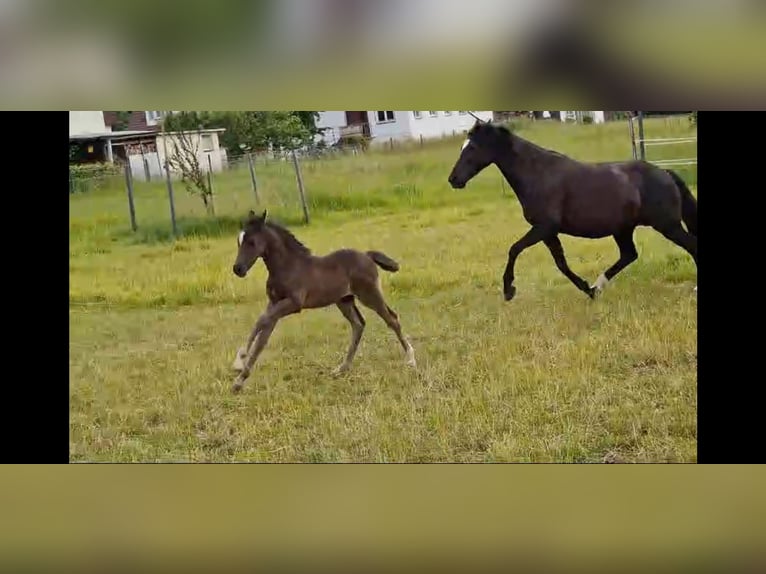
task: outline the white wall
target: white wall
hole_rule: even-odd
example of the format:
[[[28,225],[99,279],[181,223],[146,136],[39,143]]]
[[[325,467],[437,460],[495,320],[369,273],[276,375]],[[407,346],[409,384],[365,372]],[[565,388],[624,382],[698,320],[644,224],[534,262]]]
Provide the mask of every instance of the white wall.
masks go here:
[[[437,111],[437,117],[430,116],[430,111],[420,111],[420,119],[415,119],[413,111],[407,112],[412,119],[410,123],[411,129],[412,137],[418,139],[421,135],[425,138],[432,138],[452,135],[453,131],[457,135],[469,130],[475,124],[475,119],[468,113],[461,115],[459,111],[452,111],[447,115],[442,111]],[[483,120],[488,121],[492,121],[493,117],[493,111],[479,111],[474,113]]]
[[[346,111],[320,111],[319,116],[316,122],[316,128],[325,128],[325,131],[316,135],[315,142],[324,141],[326,145],[331,145],[338,141],[340,134],[340,128],[347,126]]]
[[[203,137],[210,136],[211,140],[211,151],[205,151],[200,142],[198,134],[194,133],[190,134],[192,141],[192,145],[196,146],[198,151],[197,155],[201,170],[206,172],[208,169],[208,155],[214,172],[222,171],[226,158],[220,146],[218,132],[202,132]],[[160,162],[163,166],[165,161],[165,148],[167,143],[167,148],[168,154],[172,154],[178,137],[171,133],[164,135],[160,133],[157,136],[156,144]]]
[[[106,127],[102,111],[69,111],[69,136],[88,134],[102,134],[111,130]]]
[[[370,132],[372,137],[379,142],[384,143],[390,139],[399,140],[411,137],[411,112],[405,111],[394,111],[394,120],[390,122],[388,121],[380,123],[378,121],[377,111],[367,111],[370,127]]]
[[[337,128],[346,126],[347,124],[345,111],[319,111],[319,117],[316,122],[316,128]]]
[[[367,111],[369,121],[370,133],[376,143],[386,143],[390,140],[419,139],[421,135],[425,138],[432,138],[452,135],[452,133],[459,134],[469,130],[475,124],[475,119],[467,113],[461,115],[459,111],[452,111],[446,116],[444,111],[437,111],[437,117],[431,117],[429,111],[421,111],[421,117],[416,119],[413,111],[394,111],[394,121],[378,122],[377,110]],[[323,137],[327,144],[331,144],[337,141],[339,128],[347,125],[345,111],[321,111],[317,123],[317,127],[324,128],[332,128]],[[485,121],[493,121],[493,111],[472,112]]]
[[[584,114],[590,115],[593,119],[594,123],[605,123],[605,111],[585,111]],[[572,111],[561,111],[560,114],[561,121],[575,121],[574,115],[578,112]]]

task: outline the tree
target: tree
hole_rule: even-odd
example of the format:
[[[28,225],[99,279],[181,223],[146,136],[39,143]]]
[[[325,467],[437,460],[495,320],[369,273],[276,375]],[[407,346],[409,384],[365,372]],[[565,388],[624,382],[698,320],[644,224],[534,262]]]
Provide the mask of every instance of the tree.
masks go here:
[[[173,115],[174,129],[195,130],[202,128],[225,128],[220,137],[221,144],[230,155],[240,154],[242,149],[264,149],[269,147],[293,149],[312,142],[315,135],[323,131],[316,127],[318,112],[310,111],[196,111]]]
[[[208,213],[214,215],[214,208],[212,200],[212,190],[206,175],[199,163],[199,148],[201,141],[201,132],[207,119],[207,112],[190,112],[168,113],[162,122],[162,133],[175,132],[167,150],[166,157],[169,167],[181,174],[182,181],[188,192],[193,195],[198,195],[202,200]]]

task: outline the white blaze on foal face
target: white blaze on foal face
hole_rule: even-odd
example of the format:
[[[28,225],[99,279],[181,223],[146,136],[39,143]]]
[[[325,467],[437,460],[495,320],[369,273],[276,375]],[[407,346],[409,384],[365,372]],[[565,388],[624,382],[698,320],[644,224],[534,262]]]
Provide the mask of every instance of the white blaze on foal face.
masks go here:
[[[466,139],[461,148],[461,153],[470,143],[470,139]]]
[[[237,242],[238,240],[238,246],[241,247],[244,239],[245,233],[244,231],[241,231],[238,236]]]

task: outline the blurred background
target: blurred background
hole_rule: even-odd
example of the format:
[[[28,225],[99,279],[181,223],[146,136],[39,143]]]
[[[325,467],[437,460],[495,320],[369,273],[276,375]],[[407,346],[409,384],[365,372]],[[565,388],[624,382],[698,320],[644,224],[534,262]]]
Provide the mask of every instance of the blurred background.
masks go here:
[[[375,3],[368,0],[308,0],[200,2],[151,2],[140,0],[125,4],[91,0],[1,0],[0,5],[0,88],[6,108],[53,108],[84,109],[132,102],[190,108],[212,101],[228,109],[269,109],[297,106],[308,109],[351,105],[351,101],[446,104],[541,107],[541,98],[569,104],[601,104],[616,109],[640,100],[695,108],[757,107],[763,100],[765,67],[763,3],[747,0],[600,1],[596,0],[475,0],[471,2],[416,0]]]

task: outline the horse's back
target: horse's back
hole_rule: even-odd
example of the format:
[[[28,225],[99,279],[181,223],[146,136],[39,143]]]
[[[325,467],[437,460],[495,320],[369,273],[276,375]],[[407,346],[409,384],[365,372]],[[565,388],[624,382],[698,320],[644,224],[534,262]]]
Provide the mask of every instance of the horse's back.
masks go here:
[[[566,178],[565,189],[561,211],[561,228],[564,233],[577,236],[592,238],[609,236],[631,225],[639,216],[641,205],[641,199],[638,179],[625,169],[623,164],[614,162],[593,164],[578,162],[571,166]]]
[[[661,225],[666,221],[678,221],[681,217],[681,195],[671,175],[663,168],[642,160],[636,160],[614,164],[619,170],[626,174],[635,184],[640,196],[641,205],[640,224],[647,225]]]

